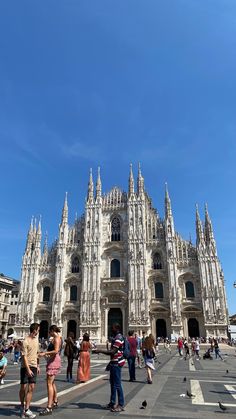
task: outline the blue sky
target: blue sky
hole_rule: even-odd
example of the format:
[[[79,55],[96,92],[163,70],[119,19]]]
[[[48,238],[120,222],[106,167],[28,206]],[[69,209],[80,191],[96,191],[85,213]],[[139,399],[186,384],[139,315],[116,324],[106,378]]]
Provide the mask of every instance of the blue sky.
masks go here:
[[[31,215],[42,216],[43,231],[48,230],[49,240],[53,240],[57,234],[65,192],[68,191],[70,222],[74,220],[75,212],[82,213],[87,187],[89,168],[96,170],[100,164],[104,193],[115,185],[127,190],[129,163],[141,162],[146,188],[160,214],[164,213],[164,182],[168,182],[173,209],[176,229],[187,239],[190,233],[195,241],[195,203],[198,202],[202,216],[204,203],[208,202],[209,211],[212,218],[219,255],[224,270],[230,313],[236,313],[236,289],[232,288],[235,280],[236,218],[235,180],[236,126],[236,0],[158,0],[84,1],[80,0],[31,2],[23,1],[2,2],[0,17],[0,163],[1,170],[0,194],[0,271],[19,279],[21,260]]]

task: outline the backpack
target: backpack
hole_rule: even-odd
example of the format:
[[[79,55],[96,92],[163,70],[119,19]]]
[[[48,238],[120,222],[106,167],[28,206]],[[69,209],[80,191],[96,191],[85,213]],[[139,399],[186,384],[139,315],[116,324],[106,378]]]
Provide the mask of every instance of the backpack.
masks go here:
[[[130,344],[127,338],[124,339],[123,350],[123,355],[125,359],[128,359],[130,356]]]

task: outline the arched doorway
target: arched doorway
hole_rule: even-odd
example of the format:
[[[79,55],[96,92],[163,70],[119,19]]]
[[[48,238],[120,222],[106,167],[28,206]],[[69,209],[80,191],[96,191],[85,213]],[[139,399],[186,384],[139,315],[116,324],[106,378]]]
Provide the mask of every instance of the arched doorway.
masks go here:
[[[122,333],[123,323],[123,317],[122,312],[120,308],[110,308],[108,315],[108,339],[112,334],[112,324],[117,323],[121,326],[121,331]]]
[[[72,333],[73,331],[74,337],[75,339],[76,337],[77,325],[75,320],[69,320],[67,326],[67,337],[71,331]]]
[[[197,320],[198,319],[193,318],[189,318],[188,323],[188,333],[190,338],[194,338],[199,337],[200,333],[199,332],[199,324]]]
[[[167,333],[166,322],[164,319],[157,319],[156,322],[156,337],[166,338],[167,337]]]
[[[48,337],[48,332],[49,326],[48,321],[44,320],[43,319],[40,323],[40,327],[39,336],[40,340],[42,338],[47,339]]]

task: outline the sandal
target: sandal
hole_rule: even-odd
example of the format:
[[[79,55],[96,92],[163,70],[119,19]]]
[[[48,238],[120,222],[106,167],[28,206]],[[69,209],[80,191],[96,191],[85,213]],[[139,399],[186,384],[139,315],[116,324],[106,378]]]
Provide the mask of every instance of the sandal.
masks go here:
[[[111,412],[121,412],[125,410],[124,407],[123,407],[119,405],[117,406],[116,406],[110,409]]]
[[[59,408],[58,407],[58,401],[54,401],[53,404],[52,410],[53,409]]]
[[[39,413],[39,416],[44,416],[51,415],[52,413],[52,409],[51,407],[47,407]]]

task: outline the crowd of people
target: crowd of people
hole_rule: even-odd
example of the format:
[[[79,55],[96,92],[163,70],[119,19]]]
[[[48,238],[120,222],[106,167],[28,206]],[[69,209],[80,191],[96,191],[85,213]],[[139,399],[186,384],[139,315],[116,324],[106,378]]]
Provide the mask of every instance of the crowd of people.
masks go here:
[[[74,361],[78,361],[76,378],[75,382],[79,384],[90,380],[90,358],[91,352],[106,355],[110,357],[106,370],[110,372],[110,400],[107,406],[112,412],[121,412],[124,408],[124,396],[121,377],[122,373],[122,368],[127,360],[129,371],[129,382],[136,382],[136,367],[145,367],[147,384],[152,384],[153,380],[152,374],[155,368],[159,346],[159,339],[155,340],[152,334],[147,335],[144,331],[141,337],[131,329],[126,337],[122,336],[120,324],[116,323],[112,324],[112,335],[108,340],[106,350],[96,348],[96,344],[91,341],[88,333],[84,334],[82,340],[76,340],[74,335],[71,331],[63,342],[60,330],[56,325],[50,326],[48,339],[39,341],[39,323],[34,323],[30,325],[29,335],[23,340],[16,340],[8,345],[8,352],[4,345],[0,346],[0,385],[4,384],[4,379],[6,375],[7,361],[6,352],[12,353],[14,365],[21,362],[20,377],[20,387],[19,396],[21,407],[20,418],[33,418],[37,416],[30,410],[30,405],[37,380],[37,376],[40,372],[39,361],[43,357],[46,361],[47,406],[39,412],[39,416],[51,415],[54,409],[58,407],[57,389],[55,379],[61,369],[62,356],[66,357],[67,361],[66,378],[67,382],[74,382],[72,374]],[[177,348],[180,358],[186,360],[191,357],[200,360],[200,349],[201,339],[197,338],[190,339],[179,337],[177,341]],[[215,354],[215,359],[219,358],[223,361],[219,346],[219,339],[211,338],[208,342],[210,346],[203,355],[203,359],[213,359],[213,351]],[[163,339],[165,353],[171,354],[173,343],[167,338]]]
[[[180,357],[186,360],[190,358],[195,356],[196,360],[200,360],[200,340],[197,338],[193,338],[190,340],[186,339],[188,338],[179,337],[177,342],[177,346]],[[215,354],[215,359],[219,358],[223,361],[224,361],[223,357],[222,357],[219,345],[219,340],[216,338],[209,338],[208,343],[210,345],[206,350],[206,351],[203,356],[203,359],[213,359],[213,355],[212,357],[213,351]],[[191,353],[190,355],[190,351],[191,349]]]

